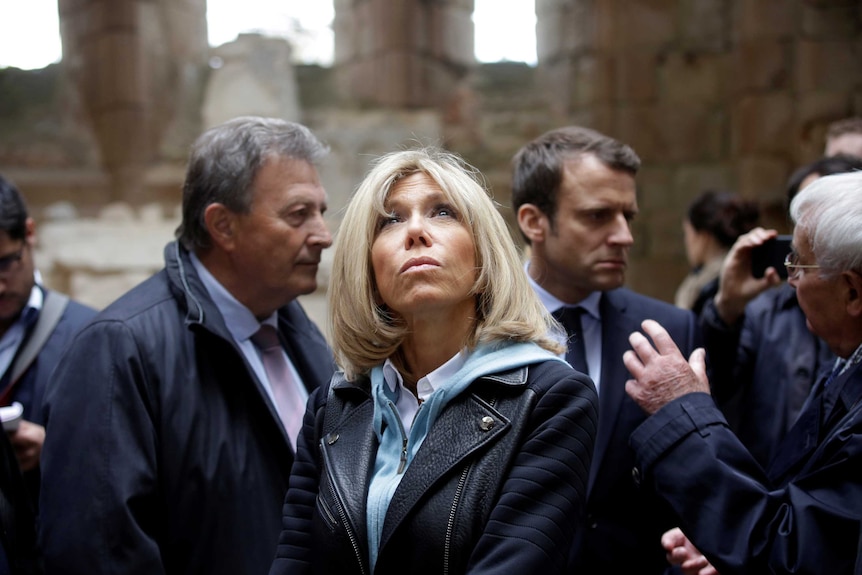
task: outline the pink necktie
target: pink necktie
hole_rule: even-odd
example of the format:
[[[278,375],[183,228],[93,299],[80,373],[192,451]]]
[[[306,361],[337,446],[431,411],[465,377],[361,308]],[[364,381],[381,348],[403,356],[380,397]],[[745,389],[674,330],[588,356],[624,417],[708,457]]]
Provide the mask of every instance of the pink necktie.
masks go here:
[[[301,428],[305,407],[298,388],[299,383],[295,380],[287,363],[277,332],[273,326],[265,324],[251,337],[252,341],[261,351],[263,365],[273,392],[277,409],[292,446],[295,451],[297,436]]]

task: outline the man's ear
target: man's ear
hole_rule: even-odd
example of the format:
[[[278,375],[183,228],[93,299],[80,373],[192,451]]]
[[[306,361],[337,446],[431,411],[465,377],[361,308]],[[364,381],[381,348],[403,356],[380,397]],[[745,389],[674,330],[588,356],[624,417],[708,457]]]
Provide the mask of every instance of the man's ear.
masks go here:
[[[857,318],[862,317],[862,275],[854,271],[846,271],[842,273],[842,281],[845,283],[847,312],[852,316]]]
[[[205,225],[214,245],[219,247],[225,251],[231,251],[235,244],[236,236],[235,232],[236,228],[236,215],[221,203],[213,203],[206,207],[204,214]]]
[[[35,222],[32,217],[28,217],[25,221],[25,242],[31,246],[35,246],[37,238],[36,235],[36,226]]]
[[[543,242],[549,231],[549,222],[548,218],[536,205],[527,203],[520,206],[517,212],[517,222],[523,234],[529,239],[531,243]]]

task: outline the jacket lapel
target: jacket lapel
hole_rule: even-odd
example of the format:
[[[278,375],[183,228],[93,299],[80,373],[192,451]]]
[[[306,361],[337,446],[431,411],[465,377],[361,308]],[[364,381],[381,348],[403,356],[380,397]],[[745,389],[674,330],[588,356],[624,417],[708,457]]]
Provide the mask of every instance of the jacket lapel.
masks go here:
[[[770,466],[768,475],[775,483],[782,484],[793,470],[797,470],[810,459],[813,453],[824,441],[827,436],[862,398],[862,373],[859,364],[837,378],[822,392],[824,401],[818,396],[812,397],[810,404],[806,405],[796,422],[782,441]]]
[[[381,550],[394,531],[427,490],[442,477],[448,474],[463,460],[477,450],[495,441],[509,429],[510,423],[508,419],[474,394],[469,394],[463,400],[451,402],[437,420],[412,461],[394,494],[386,515],[380,545]],[[465,421],[474,423],[465,426]]]
[[[622,361],[622,355],[628,348],[627,335],[638,328],[625,316],[626,304],[612,292],[605,292],[601,298],[600,307],[602,330],[602,366],[599,397],[599,423],[594,452],[594,460],[590,470],[589,488],[591,492],[599,469],[605,457],[609,442],[615,428],[625,394],[624,383],[630,377]]]
[[[345,511],[350,525],[360,542],[367,541],[366,505],[368,485],[377,449],[377,441],[371,424],[374,405],[370,398],[355,408],[349,417],[343,420],[340,425],[321,438],[320,447],[328,474],[328,478],[338,495],[340,504]]]

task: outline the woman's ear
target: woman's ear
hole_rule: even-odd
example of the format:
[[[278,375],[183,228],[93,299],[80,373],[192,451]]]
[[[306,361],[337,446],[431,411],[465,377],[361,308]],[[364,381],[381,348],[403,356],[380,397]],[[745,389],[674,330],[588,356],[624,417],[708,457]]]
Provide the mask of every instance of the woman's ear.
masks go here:
[[[522,232],[529,240],[531,244],[543,241],[548,233],[549,222],[547,217],[538,207],[533,204],[523,204],[518,208],[517,215],[517,222]]]
[[[213,203],[206,207],[204,214],[205,225],[214,245],[225,251],[231,251],[235,244],[235,223],[236,215],[221,203]]]

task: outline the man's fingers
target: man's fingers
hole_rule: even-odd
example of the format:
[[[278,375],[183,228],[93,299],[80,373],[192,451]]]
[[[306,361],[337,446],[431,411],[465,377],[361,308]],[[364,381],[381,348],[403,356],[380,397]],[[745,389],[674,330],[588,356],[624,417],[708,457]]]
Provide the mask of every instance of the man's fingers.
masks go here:
[[[644,368],[643,364],[635,352],[631,350],[627,350],[623,355],[623,361],[630,374],[636,379],[640,377],[643,373]]]
[[[640,332],[632,332],[629,336],[629,341],[632,348],[641,362],[645,364],[649,362],[657,354],[650,341]]]
[[[689,360],[689,364],[698,380],[707,384],[708,386],[708,380],[706,372],[706,354],[704,348],[697,348],[691,353]]]
[[[650,337],[655,344],[655,348],[659,354],[663,355],[675,353],[682,354],[666,330],[657,322],[653,320],[645,320],[642,324],[643,329]]]
[[[662,534],[661,539],[661,544],[666,550],[670,550],[675,547],[684,545],[686,538],[682,531],[679,527],[674,527]]]

